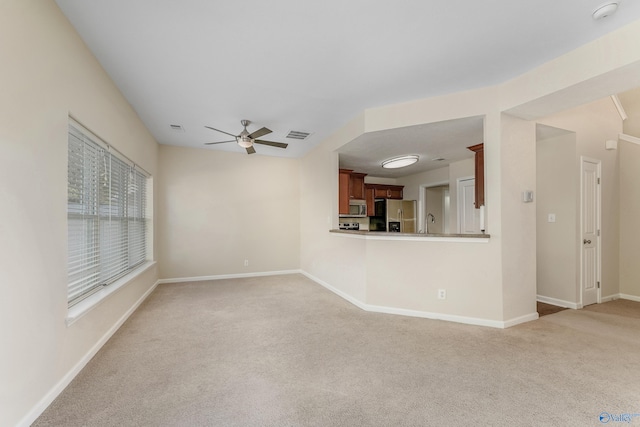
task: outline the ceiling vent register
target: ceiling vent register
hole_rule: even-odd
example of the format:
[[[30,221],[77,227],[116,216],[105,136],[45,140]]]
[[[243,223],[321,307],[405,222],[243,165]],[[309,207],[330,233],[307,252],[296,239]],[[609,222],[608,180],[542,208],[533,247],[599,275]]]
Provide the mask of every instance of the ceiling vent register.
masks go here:
[[[286,138],[294,139],[299,140],[304,140],[308,138],[308,137],[312,134],[308,132],[298,131],[291,130],[286,136]]]

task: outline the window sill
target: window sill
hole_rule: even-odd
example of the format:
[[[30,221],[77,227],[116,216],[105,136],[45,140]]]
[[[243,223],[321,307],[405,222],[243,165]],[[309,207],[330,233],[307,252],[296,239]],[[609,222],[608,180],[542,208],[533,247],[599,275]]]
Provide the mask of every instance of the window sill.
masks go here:
[[[67,326],[69,326],[99,305],[112,294],[125,286],[140,275],[156,264],[156,261],[148,261],[139,267],[111,284],[107,286],[71,307],[68,310],[67,316],[65,320]]]

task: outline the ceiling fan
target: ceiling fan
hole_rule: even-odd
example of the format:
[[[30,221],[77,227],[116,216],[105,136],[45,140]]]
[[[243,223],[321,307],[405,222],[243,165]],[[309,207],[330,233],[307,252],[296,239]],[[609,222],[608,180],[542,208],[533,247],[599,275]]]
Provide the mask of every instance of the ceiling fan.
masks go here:
[[[205,143],[205,145],[211,145],[232,142],[236,142],[240,147],[245,148],[248,154],[253,154],[256,152],[253,144],[259,144],[271,146],[285,149],[289,144],[256,139],[258,138],[272,132],[272,131],[265,127],[251,133],[248,132],[247,127],[252,123],[248,120],[241,120],[241,123],[244,128],[240,134],[236,135],[208,126],[205,127],[212,130],[226,134],[235,138],[234,140]]]

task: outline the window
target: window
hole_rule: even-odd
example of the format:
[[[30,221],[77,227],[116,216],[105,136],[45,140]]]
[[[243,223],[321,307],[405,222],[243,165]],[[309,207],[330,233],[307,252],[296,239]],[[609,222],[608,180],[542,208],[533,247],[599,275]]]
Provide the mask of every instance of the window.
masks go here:
[[[72,120],[69,125],[68,144],[68,301],[71,306],[131,271],[147,259],[147,174],[121,154],[77,123]]]

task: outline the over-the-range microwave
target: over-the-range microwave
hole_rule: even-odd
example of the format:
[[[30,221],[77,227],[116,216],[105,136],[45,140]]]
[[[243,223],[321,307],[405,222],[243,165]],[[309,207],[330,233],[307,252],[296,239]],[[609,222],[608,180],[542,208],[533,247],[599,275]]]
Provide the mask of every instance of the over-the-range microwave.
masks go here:
[[[349,214],[343,214],[339,216],[346,217],[367,217],[367,208],[365,200],[349,200]]]

